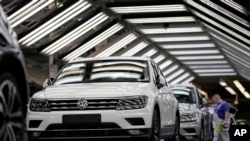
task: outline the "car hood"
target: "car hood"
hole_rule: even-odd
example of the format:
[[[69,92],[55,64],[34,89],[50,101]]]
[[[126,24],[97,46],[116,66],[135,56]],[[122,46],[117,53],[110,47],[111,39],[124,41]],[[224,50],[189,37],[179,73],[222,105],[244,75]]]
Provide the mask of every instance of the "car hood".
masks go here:
[[[179,108],[180,112],[191,111],[197,111],[198,110],[196,104],[184,103],[179,103]]]
[[[72,84],[67,84],[63,85],[51,86],[33,95],[33,98],[49,98],[47,99],[54,98],[83,98],[112,97],[120,97],[127,96],[142,95],[144,90],[145,91],[149,90],[149,84],[147,83],[132,83],[126,82],[128,83],[119,82],[121,83],[92,83]]]

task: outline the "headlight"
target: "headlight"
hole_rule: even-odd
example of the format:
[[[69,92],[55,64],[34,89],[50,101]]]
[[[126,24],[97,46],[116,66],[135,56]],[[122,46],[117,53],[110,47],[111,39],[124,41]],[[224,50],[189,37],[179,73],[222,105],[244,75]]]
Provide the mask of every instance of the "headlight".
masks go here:
[[[41,112],[50,112],[50,107],[47,99],[32,99],[29,106],[30,110],[30,111]]]
[[[196,114],[191,112],[189,113],[181,113],[180,118],[181,122],[187,122],[196,121],[197,117],[196,119]]]
[[[140,109],[145,108],[148,102],[148,97],[146,96],[135,96],[131,97],[125,97],[119,100],[118,104],[116,109],[119,110],[125,110]]]

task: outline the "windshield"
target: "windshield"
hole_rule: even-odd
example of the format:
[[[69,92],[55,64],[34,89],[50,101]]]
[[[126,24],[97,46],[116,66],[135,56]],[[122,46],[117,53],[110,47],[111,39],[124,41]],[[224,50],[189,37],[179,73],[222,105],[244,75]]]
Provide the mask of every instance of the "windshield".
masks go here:
[[[187,88],[183,89],[172,89],[172,91],[174,95],[180,104],[181,103],[195,103],[196,99],[195,101],[195,95],[193,89],[190,89]]]
[[[112,61],[108,60],[104,61],[100,60],[101,61],[80,62],[67,64],[62,70],[56,79],[54,83],[54,85],[68,84],[75,83],[108,82],[149,82],[148,67],[147,61],[132,61],[120,60]]]

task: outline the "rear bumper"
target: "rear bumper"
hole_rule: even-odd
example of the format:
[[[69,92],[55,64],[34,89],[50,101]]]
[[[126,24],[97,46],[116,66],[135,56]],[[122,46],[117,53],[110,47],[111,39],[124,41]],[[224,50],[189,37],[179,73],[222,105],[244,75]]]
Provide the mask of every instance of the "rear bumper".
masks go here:
[[[58,130],[38,131],[28,131],[28,134],[29,140],[57,140],[76,139],[121,139],[140,138],[144,138],[146,139],[150,137],[151,129],[125,129],[127,130],[121,129],[67,129],[65,130]]]

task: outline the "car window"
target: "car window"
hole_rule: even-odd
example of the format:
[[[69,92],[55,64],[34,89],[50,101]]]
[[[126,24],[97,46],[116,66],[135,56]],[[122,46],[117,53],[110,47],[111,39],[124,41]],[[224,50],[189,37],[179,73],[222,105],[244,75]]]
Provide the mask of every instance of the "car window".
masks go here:
[[[123,60],[111,61],[107,61],[79,62],[66,65],[59,74],[54,83],[54,85],[66,84],[75,83],[81,83],[102,82],[149,82],[148,66],[147,61],[127,61]]]
[[[196,102],[195,98],[195,94],[193,90],[194,89],[172,89],[172,91],[174,95],[179,102],[180,103],[194,103]]]

